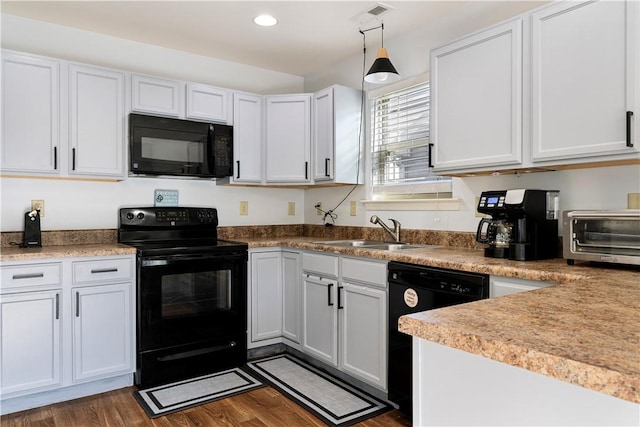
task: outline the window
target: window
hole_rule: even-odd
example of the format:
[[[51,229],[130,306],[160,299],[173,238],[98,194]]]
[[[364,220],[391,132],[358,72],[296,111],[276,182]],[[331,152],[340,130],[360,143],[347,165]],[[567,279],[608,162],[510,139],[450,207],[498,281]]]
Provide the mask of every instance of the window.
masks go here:
[[[372,187],[374,199],[451,197],[451,178],[434,175],[429,167],[431,151],[429,146],[430,134],[429,124],[430,102],[430,86],[428,81],[385,94],[372,99]]]

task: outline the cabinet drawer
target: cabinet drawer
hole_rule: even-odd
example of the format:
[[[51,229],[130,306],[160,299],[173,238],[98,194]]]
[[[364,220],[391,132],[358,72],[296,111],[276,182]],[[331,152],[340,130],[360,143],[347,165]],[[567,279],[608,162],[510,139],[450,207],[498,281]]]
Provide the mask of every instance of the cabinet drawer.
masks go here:
[[[313,272],[333,277],[338,277],[338,257],[336,256],[313,253],[304,253],[302,265],[304,271]]]
[[[2,286],[2,291],[19,288],[39,286],[45,286],[60,285],[62,268],[61,263],[45,263],[43,264],[34,264],[15,266],[3,266],[1,270]]]
[[[121,258],[119,259],[114,259],[90,261],[79,261],[73,263],[73,284],[93,283],[102,282],[129,281],[131,280],[133,269],[133,259],[129,258]]]
[[[348,279],[354,281],[375,284],[386,288],[387,278],[387,262],[378,262],[361,259],[346,258],[342,258],[342,275],[343,279]]]

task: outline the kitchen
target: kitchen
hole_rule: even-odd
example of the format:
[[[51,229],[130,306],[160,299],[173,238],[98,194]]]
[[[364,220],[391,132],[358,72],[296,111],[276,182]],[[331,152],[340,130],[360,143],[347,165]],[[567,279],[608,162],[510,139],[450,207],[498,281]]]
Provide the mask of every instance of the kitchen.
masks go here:
[[[206,206],[217,207],[222,227],[273,225],[322,224],[314,206],[320,200],[325,207],[334,207],[346,195],[351,187],[323,188],[264,188],[221,186],[208,181],[129,178],[118,182],[13,178],[2,178],[2,232],[13,232],[23,230],[23,213],[29,209],[31,200],[44,200],[46,213],[42,220],[43,230],[117,229],[117,207],[151,204],[155,189],[178,189],[181,205],[202,205],[206,193]],[[330,72],[320,72],[302,77],[206,58],[188,53],[49,24],[4,13],[3,18],[3,48],[138,72],[143,74],[203,83],[258,93],[289,93],[310,92],[337,83],[359,88],[361,55],[354,54]],[[364,227],[369,225],[369,217],[376,213],[382,218],[398,218],[405,229],[433,230],[447,232],[475,232],[479,218],[475,214],[476,199],[483,190],[497,188],[548,188],[561,191],[561,209],[621,209],[627,206],[627,194],[639,192],[638,181],[640,177],[637,164],[546,172],[453,178],[453,195],[461,201],[458,211],[400,211],[368,210],[358,201],[370,199],[368,184],[358,187],[348,198],[356,203],[356,215],[351,215],[349,203],[336,208],[338,226]],[[540,4],[520,5],[508,2],[461,13],[450,22],[431,23],[385,40],[395,66],[407,77],[422,74],[429,69],[428,50],[530,9]],[[238,207],[242,201],[248,202],[248,213],[241,216]],[[289,201],[295,204],[294,215],[288,213]],[[386,22],[388,35],[392,20],[390,15]],[[353,37],[361,41],[355,25]],[[102,49],[87,49],[87,46],[101,46]],[[378,40],[368,34],[368,40]],[[213,69],[226,71],[213,73]]]

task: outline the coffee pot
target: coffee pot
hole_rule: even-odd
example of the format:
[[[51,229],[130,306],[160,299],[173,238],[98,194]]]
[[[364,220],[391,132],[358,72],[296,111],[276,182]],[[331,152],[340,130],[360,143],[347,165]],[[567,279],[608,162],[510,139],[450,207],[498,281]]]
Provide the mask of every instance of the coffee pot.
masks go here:
[[[485,248],[485,256],[500,258],[508,258],[509,248],[512,238],[513,224],[505,219],[501,219],[483,218],[479,223],[476,235],[476,241],[480,243],[489,244],[488,248]]]

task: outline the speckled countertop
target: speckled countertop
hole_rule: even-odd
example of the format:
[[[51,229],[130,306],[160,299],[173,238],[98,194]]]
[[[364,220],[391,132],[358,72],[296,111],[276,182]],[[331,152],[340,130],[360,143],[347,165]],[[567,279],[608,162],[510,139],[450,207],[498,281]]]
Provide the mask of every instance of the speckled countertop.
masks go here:
[[[408,334],[525,369],[636,403],[640,403],[640,269],[590,267],[587,263],[568,266],[563,259],[519,262],[484,257],[481,250],[445,246],[397,251],[387,251],[335,246],[317,243],[326,239],[315,237],[284,237],[235,238],[247,242],[250,248],[278,246],[405,262],[524,279],[552,282],[557,285],[532,291],[403,316],[400,320],[400,330]],[[35,249],[2,248],[0,261],[4,262],[80,256],[100,256],[136,253],[133,248],[118,244],[95,245],[53,246]]]

